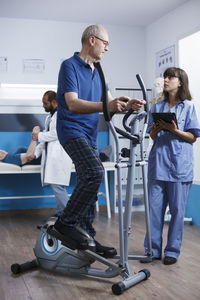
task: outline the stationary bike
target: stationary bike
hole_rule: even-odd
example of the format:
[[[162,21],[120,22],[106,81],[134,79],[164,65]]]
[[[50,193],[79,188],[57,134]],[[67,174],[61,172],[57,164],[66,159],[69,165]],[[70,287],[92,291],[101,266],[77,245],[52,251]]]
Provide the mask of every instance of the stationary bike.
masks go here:
[[[135,113],[131,110],[126,113],[123,120],[124,130],[114,127],[111,120],[112,116],[108,111],[107,90],[103,73],[100,64],[97,64],[102,83],[103,95],[103,108],[105,120],[107,121],[115,140],[116,146],[116,163],[118,187],[119,224],[120,254],[115,256],[116,262],[101,256],[95,252],[95,242],[82,228],[76,228],[87,241],[88,246],[86,250],[78,250],[74,248],[70,241],[67,242],[59,240],[59,236],[56,237],[49,234],[51,231],[56,220],[55,216],[51,218],[42,226],[34,248],[35,259],[31,261],[20,264],[13,264],[10,269],[14,274],[18,274],[29,269],[39,267],[52,271],[57,271],[68,275],[73,274],[87,275],[96,277],[109,278],[121,276],[122,280],[112,285],[112,290],[115,295],[120,295],[127,289],[150,277],[150,273],[148,269],[143,269],[137,273],[132,274],[129,265],[129,259],[143,259],[148,261],[152,261],[151,241],[149,227],[149,211],[146,190],[146,181],[144,185],[146,220],[146,225],[149,249],[147,255],[141,256],[130,256],[128,253],[132,209],[132,203],[134,187],[135,169],[136,164],[135,157],[135,150],[137,145],[142,145],[145,134],[147,124],[148,108],[148,103],[146,106],[146,111],[139,113]],[[130,146],[129,159],[128,163],[122,163],[119,148],[119,134],[130,140]],[[123,206],[121,182],[121,169],[128,166],[128,178],[125,209],[123,212]],[[147,101],[146,91],[141,76],[136,75],[143,92],[143,98]],[[106,267],[103,269],[97,269],[91,265],[96,261],[101,263]],[[144,124],[142,133],[138,134],[138,123],[142,120]],[[146,166],[143,158],[140,163],[142,167]],[[128,126],[127,123],[129,118],[132,118]]]

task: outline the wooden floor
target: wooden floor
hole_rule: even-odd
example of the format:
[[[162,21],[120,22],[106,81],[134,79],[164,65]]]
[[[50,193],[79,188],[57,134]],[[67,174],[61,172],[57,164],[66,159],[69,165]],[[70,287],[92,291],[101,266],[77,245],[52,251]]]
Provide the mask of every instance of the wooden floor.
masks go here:
[[[20,263],[34,258],[33,249],[38,233],[36,226],[44,220],[55,213],[53,209],[42,210],[0,212],[0,300],[7,300],[73,300],[96,300],[100,299],[141,300],[200,300],[200,227],[192,225],[185,224],[184,233],[184,238],[180,258],[176,264],[169,266],[163,265],[161,261],[156,261],[149,264],[142,264],[138,261],[130,261],[130,267],[132,272],[137,272],[146,267],[151,273],[150,278],[129,289],[119,296],[113,295],[111,290],[112,284],[121,280],[120,277],[109,279],[102,279],[79,277],[71,277],[58,274],[54,274],[43,270],[33,270],[22,275],[13,275],[10,270],[11,264],[18,262]],[[112,216],[112,220],[108,220],[105,212],[100,212],[97,216],[95,222],[95,227],[97,231],[96,239],[105,244],[115,246],[118,250],[118,229],[117,216]],[[143,254],[143,241],[145,230],[143,213],[138,212],[133,214],[133,224],[130,242],[130,254]],[[167,225],[165,225],[164,234],[166,241],[166,235]]]

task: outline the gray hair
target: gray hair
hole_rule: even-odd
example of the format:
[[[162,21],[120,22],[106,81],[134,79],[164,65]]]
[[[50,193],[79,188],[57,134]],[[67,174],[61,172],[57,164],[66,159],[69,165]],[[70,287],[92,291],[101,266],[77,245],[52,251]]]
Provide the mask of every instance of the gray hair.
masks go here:
[[[101,35],[101,30],[102,26],[100,25],[91,25],[87,27],[84,31],[82,35],[81,42],[83,44],[85,44],[88,40],[91,35],[93,35],[99,37],[100,33]]]

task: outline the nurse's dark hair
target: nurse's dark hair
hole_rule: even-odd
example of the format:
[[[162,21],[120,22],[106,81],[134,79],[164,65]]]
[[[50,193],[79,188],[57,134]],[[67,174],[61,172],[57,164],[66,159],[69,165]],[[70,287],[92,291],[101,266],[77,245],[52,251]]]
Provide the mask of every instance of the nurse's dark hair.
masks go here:
[[[82,35],[81,42],[83,44],[87,43],[87,42],[89,38],[89,37],[93,35],[94,36],[101,37],[101,30],[102,26],[97,24],[95,25],[91,25],[87,27],[84,31]]]
[[[179,100],[184,101],[185,99],[189,100],[193,99],[192,98],[189,88],[189,84],[188,77],[185,71],[182,69],[175,67],[171,67],[167,69],[166,69],[163,75],[165,77],[163,78],[170,77],[177,77],[180,81],[181,85],[178,90],[176,97]],[[163,92],[164,96],[164,100],[168,100],[169,97],[168,92],[164,91]]]
[[[54,100],[56,100],[56,92],[55,92],[51,90],[47,91],[46,91],[43,96],[47,96],[48,98],[48,100],[50,103]]]

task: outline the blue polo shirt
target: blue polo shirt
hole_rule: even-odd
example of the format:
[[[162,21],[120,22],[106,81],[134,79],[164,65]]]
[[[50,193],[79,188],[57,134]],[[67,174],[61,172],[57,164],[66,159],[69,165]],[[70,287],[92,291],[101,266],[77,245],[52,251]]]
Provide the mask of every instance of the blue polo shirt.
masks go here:
[[[168,131],[161,130],[154,141],[152,148],[149,155],[148,172],[148,178],[158,180],[164,181],[179,182],[191,182],[193,179],[194,159],[193,156],[193,144],[186,141],[181,138],[175,134]],[[162,101],[157,103],[152,106],[150,113],[149,122],[147,130],[148,134],[150,132],[153,123],[152,112],[175,112],[178,124],[178,128],[182,131],[189,131],[193,133],[196,137],[200,137],[200,125],[197,116],[196,110],[194,105],[191,101],[185,100],[183,101],[179,101],[174,107],[170,109],[167,101]]]
[[[99,113],[82,114],[70,112],[65,101],[64,94],[68,92],[74,92],[78,94],[78,98],[84,100],[90,101],[97,102],[101,101],[102,91],[102,86],[100,77],[97,69],[95,68],[93,72],[89,64],[82,60],[78,55],[78,53],[74,53],[74,56],[64,61],[61,65],[59,73],[58,81],[57,100],[58,104],[57,117],[57,132],[59,141],[62,145],[66,144],[69,140],[80,137],[86,137],[91,145],[95,145],[96,147],[97,132]]]

